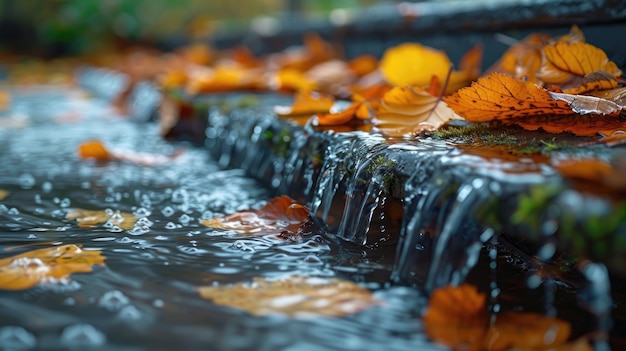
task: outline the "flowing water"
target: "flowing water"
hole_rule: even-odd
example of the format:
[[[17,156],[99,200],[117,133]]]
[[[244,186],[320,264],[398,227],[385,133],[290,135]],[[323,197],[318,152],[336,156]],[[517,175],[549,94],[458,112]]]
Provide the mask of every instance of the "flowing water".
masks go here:
[[[346,247],[320,234],[298,241],[284,241],[271,237],[243,238],[199,225],[199,220],[229,214],[242,209],[257,208],[273,196],[272,191],[239,170],[223,170],[209,155],[206,149],[162,141],[156,125],[131,122],[110,107],[109,103],[67,86],[14,89],[12,109],[0,116],[0,189],[8,190],[10,195],[0,202],[0,259],[34,249],[63,244],[80,244],[87,250],[100,249],[106,258],[105,267],[95,266],[93,272],[72,274],[71,280],[21,291],[0,291],[0,346],[14,350],[40,349],[163,350],[199,349],[208,350],[320,350],[335,349],[358,350],[426,350],[439,348],[427,342],[418,316],[426,303],[426,297],[415,289],[389,286],[372,272],[391,269],[367,262],[360,247]],[[276,317],[252,317],[242,312],[218,306],[198,295],[196,287],[249,281],[254,277],[281,277],[291,275],[345,278],[360,282],[385,303],[349,317],[298,320]],[[78,159],[77,150],[79,143],[98,138],[113,150],[167,154],[183,149],[183,155],[168,163],[151,167],[122,162],[100,163]],[[134,228],[126,231],[110,224],[83,229],[64,218],[70,208],[98,209],[133,213],[140,218]]]
[[[524,309],[570,320],[575,337],[591,332],[597,349],[606,349],[608,334],[618,335],[624,324],[619,290],[613,288],[605,265],[586,262],[566,273],[559,271],[555,233],[559,231],[559,217],[571,211],[587,212],[590,205],[599,214],[613,210],[610,206],[571,191],[556,195],[546,190],[547,217],[541,213],[540,233],[532,246],[521,250],[507,211],[518,196],[535,188],[560,184],[557,175],[544,161],[463,150],[434,140],[385,142],[380,137],[361,132],[317,132],[278,121],[263,109],[236,109],[226,114],[218,108],[209,108],[205,147],[162,140],[156,124],[133,122],[112,108],[105,94],[97,99],[69,86],[14,89],[12,109],[0,116],[0,188],[11,192],[0,204],[0,259],[33,249],[63,244],[81,244],[86,250],[103,250],[106,266],[95,266],[93,273],[73,274],[70,280],[26,290],[0,292],[0,345],[15,349],[55,349],[150,350],[191,349],[230,350],[428,350],[442,347],[428,342],[420,318],[427,305],[429,293],[441,286],[469,281],[488,294],[490,311]],[[289,319],[285,317],[253,317],[245,313],[217,305],[199,295],[197,287],[249,282],[256,277],[278,278],[297,275],[341,278],[357,282],[384,302],[357,314],[340,318]],[[260,206],[277,194],[288,194],[308,206],[319,220],[317,232],[298,240],[283,241],[272,236],[247,237],[203,227],[198,221]],[[97,138],[119,153],[183,154],[165,163],[149,167],[121,161],[99,162],[78,159],[77,150],[79,143]],[[139,218],[133,229],[124,230],[110,223],[84,229],[64,217],[73,208],[128,212]],[[137,101],[147,105],[154,96],[144,93]],[[271,106],[284,100],[264,97]]]

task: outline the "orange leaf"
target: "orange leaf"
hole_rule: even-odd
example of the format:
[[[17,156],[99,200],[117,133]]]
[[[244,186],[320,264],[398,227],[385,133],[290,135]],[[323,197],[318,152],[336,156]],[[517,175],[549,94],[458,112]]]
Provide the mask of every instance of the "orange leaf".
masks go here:
[[[616,64],[608,59],[607,55],[600,49],[590,44],[582,42],[557,42],[546,46],[543,49],[543,58],[541,68],[536,76],[545,83],[557,85],[564,90],[578,88],[582,83],[582,78],[589,74],[598,71],[604,71],[615,77],[619,77],[621,73]]]
[[[310,220],[309,210],[304,206],[298,204],[292,199],[287,196],[280,196],[272,200],[260,209],[255,211],[246,211],[238,212],[229,216],[203,220],[200,223],[208,227],[237,232],[235,233],[261,236],[271,234],[282,235],[290,233],[298,233],[300,228]]]
[[[332,107],[329,114],[318,114],[316,117],[316,121],[317,125],[324,126],[330,126],[346,124],[356,117],[357,111],[361,108],[362,102],[354,102],[344,109],[340,111],[334,111]]]
[[[107,149],[101,141],[96,140],[92,140],[83,143],[79,145],[78,152],[80,157],[88,159],[91,158],[95,159],[98,161],[107,161],[112,159],[112,155]]]
[[[384,77],[390,84],[398,86],[409,85],[422,87],[427,85],[430,81],[432,76],[435,75],[441,79],[445,78],[452,66],[452,64],[448,57],[444,52],[425,46],[415,43],[406,43],[387,49],[380,62],[380,69]]]
[[[277,90],[291,90],[300,92],[301,91],[311,91],[317,89],[316,83],[312,80],[305,76],[305,74],[299,70],[291,68],[284,68],[277,71],[271,80],[270,85],[271,88]]]
[[[144,166],[154,166],[171,162],[180,156],[184,152],[180,150],[169,156],[164,155],[141,153],[136,153],[128,151],[122,152],[109,150],[105,147],[104,143],[98,140],[92,140],[79,145],[78,150],[79,156],[86,159],[94,159],[98,161],[122,161]]]
[[[349,69],[358,77],[364,76],[374,71],[378,68],[378,60],[374,55],[364,54],[366,55],[361,55],[349,61],[348,64]]]
[[[600,90],[604,91],[613,89],[617,88],[619,84],[616,77],[607,72],[603,71],[595,71],[582,78],[579,86],[563,90],[564,93],[573,94],[580,94]]]
[[[83,250],[81,245],[68,244],[49,248],[38,249],[8,258],[0,259],[0,289],[7,290],[19,290],[28,289],[42,283],[47,284],[63,280],[73,273],[77,273],[92,272],[92,265],[104,265],[104,258],[99,250]]]
[[[522,81],[500,73],[493,73],[480,79],[469,87],[461,89],[451,96],[444,97],[444,101],[458,114],[470,122],[486,122],[496,120],[505,120],[544,114],[561,115],[573,115],[572,110],[567,102],[554,100],[546,90],[531,83]]]
[[[330,96],[321,93],[308,91],[303,91],[296,94],[292,106],[275,106],[273,111],[277,114],[284,117],[291,116],[295,116],[312,115],[320,113],[328,113],[334,104],[334,99]]]
[[[408,86],[394,88],[385,94],[372,122],[384,134],[390,136],[409,136],[413,135],[417,132],[425,130],[430,131],[435,130],[448,121],[461,118],[439,98],[431,95],[425,90]]]
[[[134,215],[129,213],[109,210],[92,210],[78,209],[79,208],[69,210],[66,215],[66,220],[76,220],[79,226],[83,228],[89,228],[93,227],[97,224],[106,223],[116,226],[124,230],[129,230],[133,228],[137,219]]]
[[[254,316],[281,315],[297,318],[307,318],[319,316],[332,317],[340,317],[356,313],[380,303],[372,295],[370,291],[352,282],[336,279],[294,276],[280,280],[271,280],[260,278],[254,278],[252,283],[227,286],[215,286],[199,287],[198,291],[202,297],[212,300],[215,304],[246,311]]]
[[[485,295],[479,292],[471,285],[464,284],[457,287],[449,286],[437,289],[432,293],[429,306],[423,318],[426,333],[432,340],[446,345],[456,350],[481,350],[484,338],[487,331],[489,316],[485,307]]]
[[[533,313],[511,312],[504,312],[497,315],[494,325],[489,329],[484,342],[485,349],[495,351],[501,351],[508,350],[513,347],[525,349],[543,349],[557,346],[562,344],[569,338],[571,330],[569,323],[555,318]]]
[[[9,92],[2,90],[0,90],[0,112],[7,110],[11,103],[11,96]]]

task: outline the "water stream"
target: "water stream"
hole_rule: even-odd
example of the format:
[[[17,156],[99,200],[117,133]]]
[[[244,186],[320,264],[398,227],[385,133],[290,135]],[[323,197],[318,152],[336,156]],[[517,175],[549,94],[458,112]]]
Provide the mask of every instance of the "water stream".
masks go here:
[[[10,196],[0,202],[0,251],[3,257],[47,244],[73,243],[104,251],[107,267],[97,267],[92,274],[74,274],[70,283],[0,294],[0,344],[19,349],[85,348],[123,350],[145,349],[288,350],[435,350],[441,347],[428,342],[419,317],[426,307],[428,294],[438,287],[468,281],[489,294],[490,310],[521,309],[558,316],[571,321],[575,336],[593,331],[598,350],[607,347],[608,334],[619,335],[624,318],[610,307],[622,303],[604,264],[584,261],[564,274],[559,267],[559,243],[554,237],[571,223],[563,219],[594,198],[574,192],[550,192],[560,185],[557,173],[541,161],[471,153],[436,140],[390,141],[362,132],[336,133],[277,121],[268,107],[285,101],[284,97],[262,96],[260,107],[225,109],[215,100],[205,103],[207,120],[204,147],[161,139],[156,124],[133,122],[110,107],[109,101],[86,95],[83,91],[65,87],[15,90],[13,108],[0,119],[0,174],[0,189],[10,190]],[[339,277],[360,283],[386,303],[352,316],[293,321],[285,318],[255,317],[213,304],[197,295],[196,287],[249,281],[254,277],[279,277],[288,275]],[[261,206],[275,194],[288,194],[309,207],[323,228],[313,235],[297,241],[283,241],[270,236],[247,238],[204,227],[198,221]],[[77,159],[76,146],[88,139],[100,139],[116,150],[168,154],[184,149],[184,154],[170,163],[149,167],[121,162],[99,163]],[[69,208],[107,209],[134,213],[140,219],[130,231],[113,226],[82,229],[64,218]],[[536,225],[515,221],[520,203],[535,193],[542,195]],[[231,95],[212,98],[234,102],[240,97]],[[531,238],[529,246],[520,245],[522,238]],[[600,214],[613,210],[605,204]]]

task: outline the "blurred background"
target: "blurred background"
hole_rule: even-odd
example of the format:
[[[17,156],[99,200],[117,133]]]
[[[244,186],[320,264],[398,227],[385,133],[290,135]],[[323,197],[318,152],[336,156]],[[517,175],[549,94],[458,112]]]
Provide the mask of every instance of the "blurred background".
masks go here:
[[[78,54],[110,48],[116,48],[136,43],[161,46],[208,38],[217,33],[241,32],[254,27],[261,31],[277,31],[277,24],[304,19],[313,20],[317,17],[327,17],[331,11],[339,9],[356,9],[369,7],[382,1],[368,0],[319,0],[313,1],[291,0],[82,0],[0,0],[0,52],[50,57]]]

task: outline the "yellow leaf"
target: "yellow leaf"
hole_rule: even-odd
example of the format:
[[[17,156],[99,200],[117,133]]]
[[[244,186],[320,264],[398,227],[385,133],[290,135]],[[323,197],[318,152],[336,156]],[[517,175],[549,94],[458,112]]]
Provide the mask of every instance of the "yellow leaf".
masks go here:
[[[276,90],[310,91],[316,90],[316,85],[314,81],[306,77],[304,73],[296,69],[290,68],[283,68],[276,73],[270,83],[271,87]]]
[[[98,224],[109,223],[124,230],[129,230],[133,228],[137,219],[134,215],[129,213],[109,210],[96,210],[72,209],[67,212],[66,217],[67,220],[76,220],[79,227],[86,228],[91,228]]]
[[[42,283],[52,283],[56,281],[65,279],[73,273],[79,273],[92,272],[92,265],[104,265],[104,258],[99,250],[83,250],[80,245],[69,244],[48,248],[38,249],[8,258],[0,259],[0,289],[7,290],[20,290],[30,288]]]
[[[452,67],[452,63],[444,52],[425,46],[415,43],[405,43],[389,49],[385,52],[380,62],[380,69],[384,77],[390,84],[398,86],[409,85],[422,87],[428,85],[433,75],[437,76],[443,81]]]
[[[4,189],[0,189],[0,201],[3,200],[10,195],[10,192],[9,191]]]
[[[261,278],[254,278],[252,283],[242,283],[230,286],[215,286],[199,287],[198,291],[202,297],[212,300],[215,304],[245,311],[250,314],[257,316],[274,315],[283,315],[296,318],[302,318],[322,316],[327,317],[340,317],[356,313],[379,303],[372,295],[370,291],[352,282],[335,279],[293,276],[282,280],[269,280]]]
[[[384,95],[381,104],[378,108],[375,117],[370,121],[385,135],[398,137],[403,136],[411,136],[420,131],[433,131],[450,120],[461,118],[439,98],[431,95],[426,91],[422,89],[408,86],[394,88]]]

